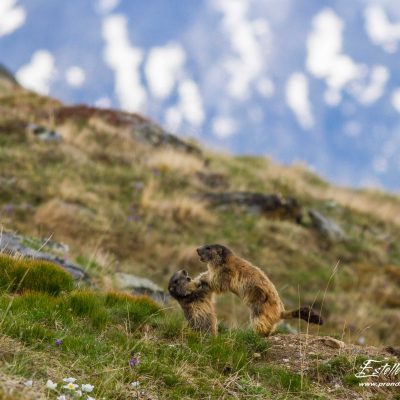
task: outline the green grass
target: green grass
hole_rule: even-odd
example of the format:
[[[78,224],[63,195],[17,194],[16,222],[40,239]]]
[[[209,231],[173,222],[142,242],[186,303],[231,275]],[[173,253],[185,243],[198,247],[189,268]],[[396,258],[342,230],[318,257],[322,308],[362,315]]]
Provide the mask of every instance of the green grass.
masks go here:
[[[70,291],[73,286],[73,280],[71,276],[60,267],[47,261],[35,260],[24,260],[0,254],[0,291],[21,292],[32,290],[33,291],[38,291],[56,295],[64,291]]]
[[[19,295],[3,294],[0,298],[0,316],[2,334],[23,345],[23,350],[5,367],[7,373],[44,383],[49,378],[56,380],[66,376],[74,376],[81,381],[93,383],[96,388],[96,397],[104,397],[108,399],[125,399],[129,390],[130,381],[140,380],[142,389],[166,399],[219,398],[227,392],[224,385],[232,385],[232,391],[238,395],[256,399],[283,390],[291,399],[313,391],[308,384],[301,384],[300,377],[271,364],[254,360],[254,354],[263,357],[268,352],[269,342],[248,330],[225,330],[219,336],[211,337],[188,331],[183,322],[174,312],[164,311],[147,297],[137,297],[115,292],[106,294],[87,290],[67,292],[57,296],[31,291]],[[137,367],[131,368],[128,363],[130,358],[139,354],[141,362]],[[62,344],[57,347],[55,339],[62,339]],[[46,362],[37,362],[44,358]]]

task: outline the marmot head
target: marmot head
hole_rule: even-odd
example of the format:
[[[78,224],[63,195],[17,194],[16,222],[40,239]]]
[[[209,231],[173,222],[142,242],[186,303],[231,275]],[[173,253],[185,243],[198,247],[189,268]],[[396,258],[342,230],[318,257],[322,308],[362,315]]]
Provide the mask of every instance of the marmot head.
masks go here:
[[[187,283],[191,282],[191,278],[185,270],[180,270],[175,272],[170,279],[168,286],[168,290],[171,296],[176,299],[181,299],[191,294],[192,293],[188,290]]]
[[[225,263],[227,258],[233,252],[225,246],[218,244],[212,244],[208,245],[205,245],[196,249],[201,261],[207,263],[211,263],[214,265],[220,265]]]

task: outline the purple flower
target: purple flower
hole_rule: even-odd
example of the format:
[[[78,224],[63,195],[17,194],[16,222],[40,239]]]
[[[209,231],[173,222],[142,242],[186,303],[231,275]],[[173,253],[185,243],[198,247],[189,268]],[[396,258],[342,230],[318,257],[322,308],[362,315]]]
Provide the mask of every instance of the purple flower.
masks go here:
[[[62,342],[62,339],[56,339],[55,342],[56,346],[61,346]]]
[[[134,183],[133,186],[137,191],[141,191],[144,187],[144,183],[140,181],[138,181]]]
[[[12,213],[14,209],[14,208],[13,204],[6,204],[3,208],[3,210],[7,213]]]
[[[140,217],[137,215],[132,215],[128,216],[128,221],[131,222],[138,222],[140,221]]]
[[[140,361],[140,360],[139,356],[135,356],[137,357],[132,357],[129,361],[129,363],[130,367],[134,367],[138,365],[139,365]]]

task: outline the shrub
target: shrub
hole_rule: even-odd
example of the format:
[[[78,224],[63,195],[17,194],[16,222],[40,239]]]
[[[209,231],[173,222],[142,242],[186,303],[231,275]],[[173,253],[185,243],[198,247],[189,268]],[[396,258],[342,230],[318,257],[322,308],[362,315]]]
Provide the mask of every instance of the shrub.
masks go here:
[[[70,291],[73,287],[73,278],[65,271],[57,265],[46,261],[38,260],[19,259],[2,254],[0,254],[0,290],[4,290],[14,292],[34,291],[45,292],[53,295],[57,295],[63,291]]]

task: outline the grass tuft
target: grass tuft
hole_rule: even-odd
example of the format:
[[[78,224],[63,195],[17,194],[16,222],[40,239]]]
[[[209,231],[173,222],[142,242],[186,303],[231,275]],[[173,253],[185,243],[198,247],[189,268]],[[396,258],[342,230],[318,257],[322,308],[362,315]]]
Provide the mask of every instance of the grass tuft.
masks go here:
[[[71,276],[60,267],[47,261],[19,259],[4,254],[0,254],[0,290],[14,292],[34,291],[45,292],[53,295],[57,295],[64,291],[70,291],[73,287],[73,280]]]

